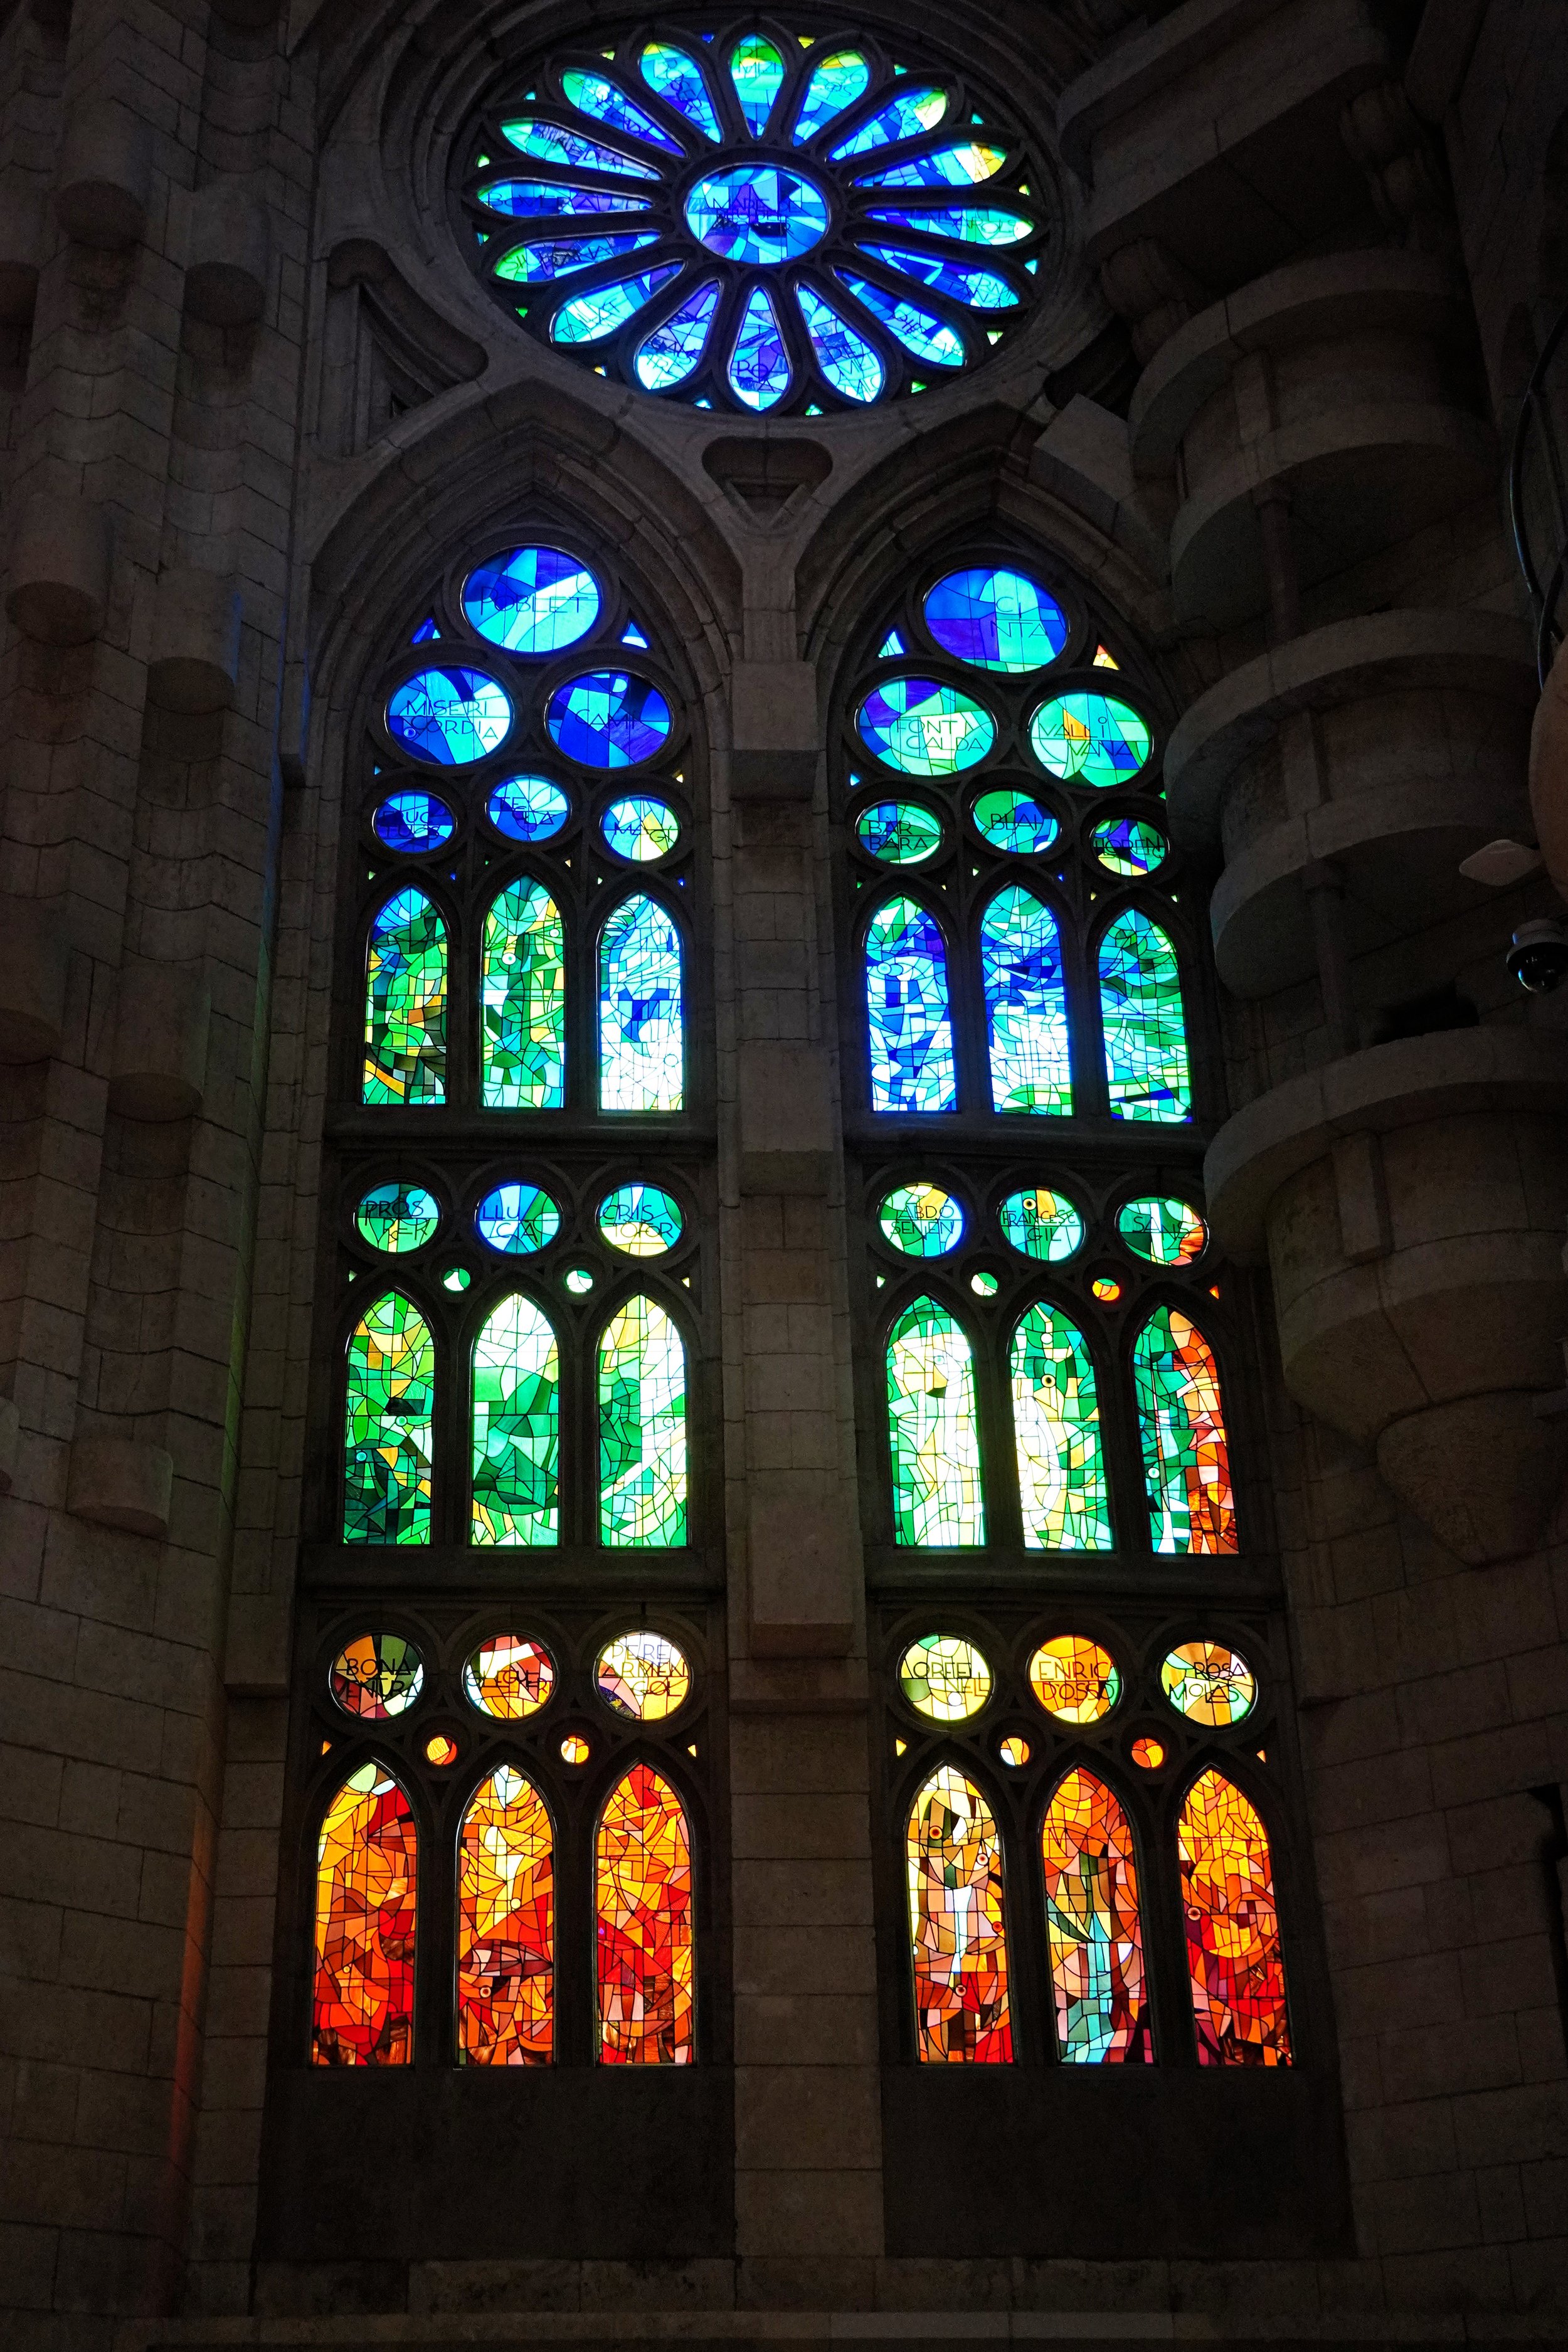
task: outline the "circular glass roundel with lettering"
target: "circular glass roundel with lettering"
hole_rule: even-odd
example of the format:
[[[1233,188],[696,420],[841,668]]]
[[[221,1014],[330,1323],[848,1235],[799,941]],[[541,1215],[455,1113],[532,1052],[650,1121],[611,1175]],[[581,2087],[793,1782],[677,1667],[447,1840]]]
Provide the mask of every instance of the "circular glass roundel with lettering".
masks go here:
[[[363,1196],[355,1211],[354,1223],[362,1237],[374,1248],[388,1255],[405,1255],[423,1247],[437,1233],[442,1217],[439,1202],[426,1188],[414,1184],[388,1182],[372,1188]]]
[[[372,821],[374,833],[384,846],[400,855],[415,855],[437,850],[452,836],[456,823],[451,810],[438,797],[415,790],[394,793],[376,807]]]
[[[861,702],[855,723],[865,748],[888,767],[916,777],[943,777],[962,772],[986,757],[995,739],[995,724],[988,710],[961,690],[930,679],[911,677],[885,679]]]
[[[908,1646],[899,1664],[898,1677],[902,1696],[912,1709],[935,1722],[946,1724],[964,1721],[983,1710],[992,1692],[992,1672],[981,1651],[964,1638],[948,1633],[924,1636]]]
[[[1187,1265],[1201,1255],[1209,1239],[1205,1220],[1186,1202],[1175,1196],[1140,1196],[1125,1203],[1118,1213],[1116,1223],[1119,1236],[1132,1253],[1148,1263],[1163,1266]]]
[[[536,56],[471,128],[459,195],[471,265],[511,321],[616,384],[741,417],[844,414],[943,383],[1005,343],[1034,306],[1050,222],[1043,176],[1016,133],[957,69],[837,34],[784,39],[743,19],[660,34],[634,30],[591,59],[580,50]],[[975,660],[984,667],[1029,667],[1055,606],[1031,601],[1027,578],[995,569],[973,591]],[[936,616],[964,625],[963,592],[941,583]]]
[[[939,817],[920,804],[905,801],[882,801],[863,810],[856,822],[856,835],[862,847],[883,863],[898,866],[911,866],[925,862],[942,846],[942,830]]]
[[[1044,1710],[1059,1719],[1075,1724],[1091,1724],[1109,1715],[1117,1704],[1121,1693],[1121,1675],[1109,1652],[1088,1637],[1068,1635],[1054,1638],[1039,1645],[1030,1659],[1028,1674],[1031,1689]]]
[[[481,1200],[475,1215],[476,1229],[481,1240],[490,1248],[505,1255],[531,1255],[547,1246],[560,1231],[560,1210],[549,1194],[537,1186],[515,1181],[494,1188]]]
[[[600,1233],[609,1245],[631,1256],[642,1258],[662,1255],[676,1246],[683,1232],[683,1216],[678,1202],[666,1190],[650,1184],[635,1182],[617,1187],[600,1202],[596,1219]]]
[[[615,800],[601,818],[601,833],[607,847],[616,855],[630,862],[648,863],[665,856],[677,845],[680,831],[679,819],[664,801],[646,794]]]
[[[519,775],[505,779],[492,789],[486,803],[486,816],[496,830],[510,840],[535,842],[550,839],[563,829],[570,814],[569,796],[550,779],[532,775]]]
[[[1055,844],[1059,829],[1056,815],[1032,793],[1011,787],[999,787],[978,794],[972,808],[972,819],[981,836],[994,847],[1012,856],[1040,856]]]
[[[388,699],[385,715],[388,732],[400,748],[414,759],[445,766],[471,764],[489,756],[503,741],[511,726],[513,707],[499,681],[472,667],[442,666],[421,669],[394,689]]]
[[[364,1721],[387,1720],[402,1715],[416,1704],[424,1686],[424,1665],[417,1648],[404,1637],[390,1633],[365,1633],[350,1642],[334,1658],[328,1676],[331,1697],[346,1714]]]
[[[1008,674],[1021,674],[1043,667],[1062,653],[1069,633],[1065,613],[1047,590],[1031,577],[1005,568],[983,567],[962,570],[943,578],[925,596],[922,614],[933,638],[948,654],[971,666]]]
[[[1149,757],[1152,740],[1145,722],[1131,707],[1117,698],[1092,693],[1061,695],[1038,708],[1029,725],[1029,741],[1043,768],[1054,778],[1080,787],[1105,789],[1129,782],[1141,772]]]
[[[463,1692],[469,1704],[480,1712],[496,1718],[510,1721],[523,1720],[543,1709],[555,1685],[555,1670],[549,1653],[536,1641],[505,1633],[483,1642],[466,1660],[462,1675]]]
[[[1062,1196],[1042,1186],[1010,1193],[998,1206],[998,1222],[1005,1239],[1023,1255],[1056,1264],[1072,1256],[1082,1244],[1085,1229],[1079,1211]]]
[[[1122,878],[1134,878],[1154,871],[1163,864],[1169,849],[1163,835],[1156,826],[1142,819],[1111,818],[1096,825],[1091,835],[1091,845],[1099,862],[1111,873]]]
[[[1179,1645],[1167,1655],[1161,1667],[1161,1685],[1171,1706],[1191,1721],[1210,1728],[1225,1728],[1237,1724],[1252,1712],[1257,1697],[1257,1681],[1246,1660],[1224,1644],[1204,1641],[1192,1641]]]
[[[685,1703],[691,1686],[690,1668],[682,1652],[665,1637],[645,1628],[615,1637],[599,1653],[595,1667],[595,1685],[599,1697],[612,1712],[626,1718],[646,1723],[658,1722],[675,1713]]]
[[[899,1187],[883,1197],[879,1211],[879,1226],[885,1239],[903,1255],[921,1258],[943,1256],[958,1245],[964,1230],[964,1215],[960,1202],[941,1187],[927,1182]]]
[[[612,770],[641,763],[662,750],[673,728],[669,705],[653,683],[630,672],[597,670],[568,681],[554,692],[545,711],[546,725],[554,742],[566,757],[588,767]]]
[[[463,609],[468,621],[484,638],[513,654],[540,656],[563,652],[590,632],[599,617],[602,597],[595,576],[576,557],[552,547],[521,545],[475,567],[468,574],[463,590]]]

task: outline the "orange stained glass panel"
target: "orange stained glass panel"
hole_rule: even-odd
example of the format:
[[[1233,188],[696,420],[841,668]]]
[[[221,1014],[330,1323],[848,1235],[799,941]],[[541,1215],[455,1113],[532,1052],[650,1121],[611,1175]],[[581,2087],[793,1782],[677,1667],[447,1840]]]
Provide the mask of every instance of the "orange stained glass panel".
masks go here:
[[[1153,1551],[1163,1554],[1229,1554],[1238,1550],[1226,1432],[1215,1357],[1202,1332],[1176,1307],[1159,1307],[1134,1342],[1133,1367]]]
[[[1133,1841],[1124,1811],[1111,1791],[1094,1774],[1077,1767],[1065,1776],[1051,1799],[1042,1827],[1042,1856],[1050,1962],[1059,2054],[1068,2063],[1150,2063],[1152,2053]]]
[[[552,1822],[542,1799],[529,1779],[510,1766],[501,1766],[479,1784],[463,1816],[458,1843],[458,2063],[500,2065],[548,2064],[552,2059],[554,1894]]]
[[[1258,1814],[1240,1790],[1212,1768],[1194,1782],[1181,1817],[1178,1837],[1190,1979],[1200,2063],[1206,2065],[1289,2065],[1291,2054],[1285,1981],[1268,1841]]]
[[[399,2065],[410,2063],[415,1965],[418,1832],[404,1790],[383,1766],[373,1760],[359,1767],[336,1791],[323,1817],[318,1850],[311,2063],[320,2065]]]
[[[919,2058],[923,2061],[1002,2063],[1011,2060],[1012,2050],[1001,1843],[993,1815],[980,1791],[956,1769],[943,1765],[927,1780],[915,1801],[908,1824],[907,1860]]]
[[[691,2063],[694,2058],[695,1990],[692,1871],[689,1832],[684,1810],[670,1785],[648,1765],[637,1762],[619,1780],[605,1806],[598,1831],[595,1875],[599,2057],[606,2063]]]

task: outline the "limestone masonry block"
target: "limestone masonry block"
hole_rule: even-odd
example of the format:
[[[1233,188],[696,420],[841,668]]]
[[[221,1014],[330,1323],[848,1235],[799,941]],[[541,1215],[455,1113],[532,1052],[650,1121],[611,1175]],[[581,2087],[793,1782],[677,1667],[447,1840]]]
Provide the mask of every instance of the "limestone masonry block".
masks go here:
[[[211,1008],[210,988],[203,967],[132,959],[120,973],[115,1039],[109,1093],[110,1107],[120,1115],[150,1121],[170,1121],[191,1116],[200,1108],[205,1089]]]
[[[66,234],[81,244],[106,248],[125,248],[140,242],[144,232],[152,180],[151,127],[113,99],[85,100],[71,111],[66,125],[55,198],[57,216]]]
[[[9,1492],[14,1484],[18,1447],[19,1429],[18,1409],[14,1401],[0,1398],[0,1493]]]
[[[68,949],[55,909],[37,901],[0,898],[0,1062],[17,1064],[45,1060],[60,1050]]]
[[[805,662],[742,660],[735,665],[732,684],[731,790],[738,799],[810,800],[819,755],[816,676],[812,667]]]
[[[191,715],[216,712],[232,705],[237,681],[242,602],[233,578],[195,567],[177,567],[165,572],[158,582],[148,683],[149,697],[163,709]]]
[[[173,1458],[166,1450],[149,1442],[93,1433],[78,1438],[71,1447],[67,1508],[79,1517],[137,1534],[163,1538],[168,1534],[174,1471]]]
[[[826,1051],[818,1046],[757,1041],[742,1045],[740,1053],[742,1190],[753,1194],[795,1194],[824,1192],[834,1146]]]
[[[265,303],[269,256],[269,218],[257,185],[247,177],[236,176],[216,180],[193,195],[184,302],[190,317],[224,327],[251,323],[260,317]]]
[[[748,1480],[751,1645],[754,1655],[814,1656],[843,1654],[849,1648],[853,1632],[855,1583],[859,1572],[858,1547],[837,1485],[819,1474],[791,1470],[753,1471]]]
[[[7,190],[0,212],[0,325],[23,325],[33,316],[38,277],[44,257],[45,242],[42,200],[37,192],[13,187]]]
[[[102,628],[108,603],[110,542],[109,520],[100,506],[69,495],[37,489],[20,502],[12,533],[6,610],[13,622],[28,635],[50,644],[89,643]]]

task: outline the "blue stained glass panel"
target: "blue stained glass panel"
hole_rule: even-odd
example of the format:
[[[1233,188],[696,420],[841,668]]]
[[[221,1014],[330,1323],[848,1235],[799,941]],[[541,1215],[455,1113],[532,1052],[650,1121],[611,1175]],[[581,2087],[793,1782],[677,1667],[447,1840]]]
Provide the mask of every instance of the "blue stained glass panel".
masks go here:
[[[994,723],[988,711],[960,690],[921,677],[889,678],[868,694],[857,713],[857,729],[868,749],[886,764],[906,773],[926,776],[955,774],[984,759],[994,740]]]
[[[1037,224],[1027,215],[993,206],[953,206],[918,210],[874,209],[868,215],[872,222],[936,236],[945,236],[968,244],[1004,247],[1033,236]]]
[[[907,140],[935,129],[946,114],[947,98],[942,90],[929,86],[904,89],[829,152],[835,161]]]
[[[679,1110],[683,1106],[684,1032],[681,942],[674,920],[657,901],[644,895],[625,899],[611,914],[601,936],[599,957],[599,1100],[602,1110],[653,1112]]]
[[[633,862],[651,862],[665,856],[675,847],[679,836],[679,820],[668,803],[654,797],[640,795],[614,801],[601,818],[601,831],[606,845],[617,856]]]
[[[481,672],[466,667],[423,669],[394,690],[387,703],[387,730],[414,758],[441,765],[468,764],[484,758],[502,741],[512,722],[511,704],[499,682]]]
[[[1108,928],[1099,949],[1100,991],[1108,1084],[1112,1117],[1141,1122],[1172,1123],[1192,1117],[1191,1082],[1178,966],[1173,947],[1164,931],[1139,908],[1127,908]]]
[[[1005,160],[1005,151],[984,142],[971,142],[933,151],[878,173],[858,174],[858,184],[891,187],[960,186],[978,184],[998,173]]]
[[[556,653],[575,643],[594,627],[601,609],[600,590],[593,573],[575,557],[549,546],[515,547],[469,572],[463,592],[464,613],[472,625],[489,641],[519,655],[540,655]]]
[[[1066,992],[1059,931],[1052,911],[1030,893],[1016,886],[1000,892],[988,907],[981,929],[981,954],[986,1009],[993,1107],[998,1111],[1064,1115],[1072,1112],[1072,1092]]]
[[[395,793],[376,807],[372,824],[376,836],[388,849],[406,855],[437,849],[451,837],[456,821],[447,804],[432,795],[413,791]]]
[[[1163,863],[1167,853],[1167,844],[1157,827],[1141,819],[1117,818],[1103,820],[1092,832],[1091,845],[1100,863],[1121,877],[1132,877],[1152,872]]]
[[[495,276],[506,282],[526,284],[547,283],[607,261],[616,260],[658,241],[657,233],[650,230],[634,234],[554,237],[513,247],[495,264]]]
[[[890,630],[879,647],[878,659],[901,658],[906,655],[908,650],[898,630]]]
[[[754,34],[744,37],[735,46],[730,59],[731,76],[746,125],[752,138],[761,138],[784,78],[784,61],[776,47],[763,36]]]
[[[580,111],[610,127],[643,140],[667,152],[679,157],[682,152],[678,142],[669,136],[615,83],[604,76],[574,68],[562,74],[562,88],[566,100]]]
[[[557,218],[646,212],[649,199],[640,194],[615,190],[571,188],[543,182],[509,179],[489,184],[479,191],[479,201],[489,209],[515,217]]]
[[[944,941],[935,919],[916,900],[896,897],[872,916],[866,937],[865,963],[872,1106],[876,1111],[940,1112],[953,1109],[957,1098]]]
[[[856,50],[839,50],[820,60],[810,76],[793,134],[794,144],[804,144],[863,95],[869,85],[870,68],[866,58]]]
[[[548,779],[531,775],[518,775],[505,779],[494,787],[488,799],[486,812],[489,823],[507,838],[527,842],[545,840],[561,832],[571,812],[567,793]]]
[[[1069,635],[1067,617],[1054,597],[1032,578],[1007,569],[979,567],[951,573],[933,585],[924,600],[924,619],[935,641],[955,657],[973,666],[1012,675],[1041,667],[1061,653]]]
[[[503,122],[502,131],[513,148],[531,159],[575,170],[597,171],[618,175],[657,181],[658,168],[634,160],[614,149],[551,122],[528,118]]]
[[[711,252],[736,262],[769,268],[801,257],[819,242],[829,226],[829,208],[822,191],[799,173],[771,164],[746,164],[714,173],[698,181],[685,201],[685,218],[694,236]]]
[[[565,755],[591,768],[614,769],[636,764],[656,754],[671,732],[671,714],[666,698],[650,681],[626,671],[595,671],[569,681],[555,691],[546,711],[546,725],[552,739]]]
[[[889,864],[905,866],[924,862],[942,846],[942,825],[936,814],[911,802],[889,801],[877,803],[864,810],[856,823],[857,838],[871,855]]]
[[[560,1230],[561,1213],[551,1196],[537,1186],[514,1181],[495,1188],[485,1196],[476,1211],[475,1224],[480,1239],[491,1249],[506,1255],[531,1255],[548,1245]]]
[[[679,273],[680,264],[673,264],[575,296],[562,305],[551,321],[551,339],[562,345],[595,341],[613,333]]]
[[[436,625],[433,616],[427,616],[413,632],[410,642],[416,645],[438,639],[440,634]]]
[[[774,405],[790,388],[790,366],[773,305],[766,291],[758,285],[750,293],[736,335],[727,373],[731,388],[743,404],[759,413]]]
[[[679,112],[710,141],[718,142],[722,135],[702,73],[696,60],[681,48],[668,42],[654,40],[644,46],[639,60],[639,71],[649,88]]]
[[[877,400],[886,378],[882,362],[871,346],[807,285],[799,283],[795,290],[822,373],[834,389],[847,398],[864,404]]]
[[[977,832],[994,846],[1010,855],[1038,856],[1047,850],[1058,838],[1058,825],[1055,814],[1034,797],[1015,788],[1001,788],[980,794],[973,804],[973,818]]]
[[[888,246],[866,244],[864,249],[869,257],[942,293],[978,310],[997,310],[1017,306],[1021,298],[1008,281],[993,271],[954,263],[937,256],[918,253]]]
[[[961,366],[965,355],[962,335],[929,311],[907,299],[894,295],[844,268],[836,268],[835,274],[910,352],[925,362],[943,366]]]
[[[686,379],[701,362],[718,303],[720,289],[717,279],[709,279],[696,289],[671,314],[651,331],[637,348],[633,367],[638,382],[650,392],[665,392]],[[622,642],[643,642],[640,638],[629,638]]]

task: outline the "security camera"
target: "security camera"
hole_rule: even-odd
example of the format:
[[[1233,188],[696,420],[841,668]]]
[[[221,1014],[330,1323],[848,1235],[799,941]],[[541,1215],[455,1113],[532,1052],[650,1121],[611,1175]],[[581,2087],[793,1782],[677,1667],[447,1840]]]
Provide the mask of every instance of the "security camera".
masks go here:
[[[1526,923],[1515,932],[1505,961],[1509,971],[1528,992],[1540,995],[1553,992],[1568,975],[1568,930],[1553,920],[1539,919]]]

